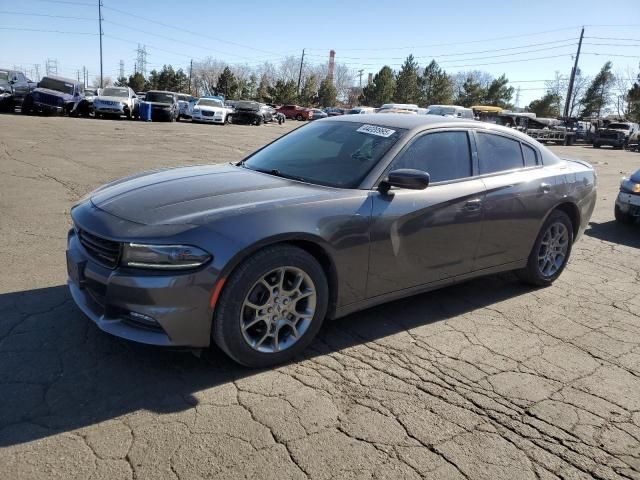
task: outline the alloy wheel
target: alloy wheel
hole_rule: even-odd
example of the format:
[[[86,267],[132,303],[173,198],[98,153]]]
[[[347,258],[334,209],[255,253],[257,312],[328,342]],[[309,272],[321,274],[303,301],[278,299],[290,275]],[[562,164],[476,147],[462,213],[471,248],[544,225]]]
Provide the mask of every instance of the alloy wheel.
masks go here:
[[[243,338],[251,348],[263,353],[276,353],[287,349],[294,345],[303,336],[310,326],[316,310],[317,295],[316,288],[310,276],[300,268],[289,266],[278,268],[269,272],[256,281],[245,298],[240,313],[240,324]]]
[[[549,278],[556,274],[562,267],[566,260],[569,244],[569,233],[566,226],[561,222],[555,222],[550,225],[545,232],[542,238],[538,252],[538,268],[542,276]]]

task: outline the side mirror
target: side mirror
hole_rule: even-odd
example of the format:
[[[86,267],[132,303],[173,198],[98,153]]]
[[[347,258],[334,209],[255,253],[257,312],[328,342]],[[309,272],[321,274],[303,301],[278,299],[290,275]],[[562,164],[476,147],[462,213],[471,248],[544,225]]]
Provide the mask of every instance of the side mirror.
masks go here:
[[[428,173],[420,170],[412,169],[399,169],[389,172],[388,177],[380,183],[379,190],[383,193],[387,193],[391,187],[395,187],[414,190],[424,190],[429,186],[430,177]]]

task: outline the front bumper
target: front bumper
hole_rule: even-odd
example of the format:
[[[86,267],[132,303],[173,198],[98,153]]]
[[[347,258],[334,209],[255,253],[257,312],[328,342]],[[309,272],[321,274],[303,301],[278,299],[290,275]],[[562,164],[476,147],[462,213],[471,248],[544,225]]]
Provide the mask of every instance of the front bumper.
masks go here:
[[[626,138],[605,138],[599,137],[594,140],[594,143],[596,143],[600,145],[604,145],[616,147],[620,147],[624,146],[626,142]]]
[[[615,202],[620,211],[635,217],[640,217],[640,195],[632,194],[620,191],[618,195]]]
[[[117,114],[124,115],[124,106],[120,105],[119,106],[115,105],[110,105],[96,104],[94,103],[94,110],[96,113]]]
[[[59,114],[64,112],[64,107],[60,106],[55,106],[40,102],[34,100],[33,104],[33,108],[37,110],[55,113],[59,113]]]
[[[211,325],[213,313],[210,302],[216,279],[215,274],[206,266],[196,271],[182,272],[161,272],[139,271],[118,267],[111,269],[97,263],[83,247],[76,232],[73,228],[68,234],[67,264],[69,276],[67,282],[72,297],[79,308],[102,330],[115,336],[142,343],[162,346],[205,347],[210,343]]]
[[[191,118],[194,122],[217,123],[224,124],[225,120],[224,116],[206,116],[199,113],[194,112]]]
[[[170,121],[174,116],[174,111],[172,110],[158,109],[152,109],[151,114],[152,120],[155,121],[159,120],[164,121]]]

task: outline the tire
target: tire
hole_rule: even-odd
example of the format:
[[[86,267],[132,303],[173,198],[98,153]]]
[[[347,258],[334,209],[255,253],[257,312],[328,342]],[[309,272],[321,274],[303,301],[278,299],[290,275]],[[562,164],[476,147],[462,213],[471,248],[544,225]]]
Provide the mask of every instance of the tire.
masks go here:
[[[182,116],[178,115],[175,120],[178,122],[180,121],[181,117]]]
[[[602,146],[598,143],[593,142],[595,143],[593,143],[593,148],[597,148],[596,149],[601,147]]]
[[[297,114],[295,118],[296,120],[300,121],[304,120],[304,116],[303,118],[302,114]]]
[[[259,126],[260,126],[264,123],[264,119],[262,117],[258,117],[254,122],[254,125]]]
[[[32,114],[33,106],[33,101],[31,96],[26,96],[23,101],[22,104],[21,109],[21,113],[24,115],[30,115]]]
[[[226,354],[239,364],[252,368],[273,366],[284,362],[299,354],[308,346],[320,329],[327,311],[329,292],[327,280],[322,268],[313,256],[300,248],[288,245],[276,245],[260,250],[245,261],[231,274],[226,283],[215,309],[212,330],[213,340]],[[269,323],[278,315],[268,318],[267,310],[258,310],[246,305],[245,300],[253,302],[259,307],[271,305],[274,309],[298,309],[298,302],[314,302],[313,317],[309,318],[297,318],[296,327],[302,331],[298,339],[291,335],[293,331],[285,322],[284,317],[278,320],[280,327],[275,330],[276,334],[268,335]],[[281,269],[286,269],[285,279],[303,278],[297,292],[305,291],[307,296],[310,290],[316,292],[305,298],[301,298],[287,307],[285,301],[290,302],[292,298],[286,296],[287,289],[283,288],[281,293],[273,289],[278,287],[278,276],[275,272]],[[243,315],[249,318],[258,316],[259,312],[263,312],[265,320],[260,320],[242,329]],[[264,286],[272,283],[259,283],[262,278],[273,280],[272,291],[267,290]],[[279,338],[285,345],[282,350],[275,351],[273,346]],[[263,296],[268,295],[269,299],[260,302],[258,294]],[[310,303],[304,303],[299,308],[313,308]],[[257,346],[251,346],[250,339]],[[292,313],[283,313],[285,317]],[[274,295],[281,295],[279,300]],[[288,341],[294,342],[287,346]]]
[[[554,210],[549,216],[541,228],[528,259],[527,266],[516,273],[522,282],[536,286],[549,286],[558,278],[564,269],[570,257],[573,240],[573,225],[568,215],[562,211],[558,210]],[[561,225],[565,230],[565,234],[563,240],[558,248],[564,248],[564,256],[561,263],[558,265],[556,256],[555,263],[548,260],[542,259],[543,263],[541,268],[539,255],[549,251],[548,247],[544,247],[543,243],[547,241],[549,231],[553,237],[553,227],[557,233]],[[550,269],[544,269],[547,265]],[[547,270],[545,273],[541,270]]]
[[[625,225],[632,224],[634,221],[634,217],[632,216],[628,213],[622,212],[618,206],[619,205],[615,205],[614,212],[615,220],[620,223]]]

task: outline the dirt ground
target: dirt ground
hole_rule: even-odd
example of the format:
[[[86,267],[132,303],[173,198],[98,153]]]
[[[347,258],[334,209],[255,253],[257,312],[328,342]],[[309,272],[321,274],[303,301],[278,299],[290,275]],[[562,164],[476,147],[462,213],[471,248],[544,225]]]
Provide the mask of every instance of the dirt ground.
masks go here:
[[[558,153],[590,161],[599,173],[598,203],[589,229],[575,246],[568,268],[551,288],[533,290],[518,283],[512,274],[493,276],[381,306],[326,324],[307,354],[286,366],[264,371],[241,369],[212,347],[202,357],[129,343],[100,332],[74,305],[67,292],[64,253],[71,205],[101,183],[132,173],[165,166],[236,160],[301,123],[257,127],[172,124],[2,115],[0,121],[0,462],[3,479],[204,478],[311,479],[475,479],[640,478],[640,225],[622,227],[613,221],[613,205],[621,176],[640,167],[640,154],[581,146],[551,148]]]

